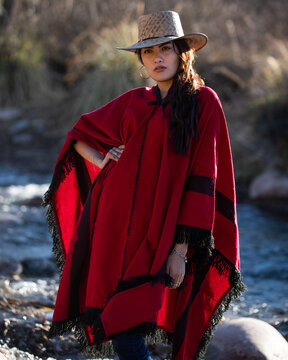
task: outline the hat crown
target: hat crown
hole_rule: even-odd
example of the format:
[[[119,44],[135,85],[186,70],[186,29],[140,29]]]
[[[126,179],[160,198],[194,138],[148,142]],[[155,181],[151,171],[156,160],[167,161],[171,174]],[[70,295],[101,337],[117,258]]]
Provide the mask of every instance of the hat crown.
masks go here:
[[[177,12],[171,11],[161,11],[150,14],[141,16],[138,22],[138,41],[142,41],[147,39],[156,38],[161,38],[167,36],[172,36],[179,37],[184,35],[179,15]]]

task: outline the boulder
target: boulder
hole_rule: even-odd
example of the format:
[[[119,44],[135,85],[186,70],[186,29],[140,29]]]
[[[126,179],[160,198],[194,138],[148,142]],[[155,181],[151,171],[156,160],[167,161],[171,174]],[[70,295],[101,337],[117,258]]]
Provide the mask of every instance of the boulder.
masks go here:
[[[282,174],[276,170],[271,170],[269,169],[264,172],[255,178],[250,185],[249,190],[249,194],[250,198],[254,199],[273,198],[277,197],[278,198],[284,198],[282,197],[288,198],[288,176]]]
[[[21,119],[19,120],[11,126],[10,126],[9,130],[11,134],[17,134],[26,131],[28,131],[30,126],[29,121],[26,119]]]
[[[33,135],[29,133],[22,133],[14,135],[12,139],[14,144],[21,144],[23,145],[33,143]]]
[[[26,259],[22,261],[23,271],[23,275],[27,276],[44,277],[49,277],[53,276],[58,273],[58,269],[56,265],[54,260],[50,258],[42,258],[44,259],[39,258],[39,259],[32,258],[30,259]]]
[[[19,225],[23,224],[23,222],[21,218],[19,218],[19,216],[12,214],[4,212],[0,213],[0,224],[11,225]]]
[[[272,326],[264,321],[252,318],[238,318],[226,322],[216,328],[214,337],[208,347],[205,360],[276,360],[288,360],[288,344],[284,337]]]
[[[17,119],[21,114],[21,110],[17,108],[9,107],[5,107],[7,108],[1,108],[0,111],[0,121],[9,121]]]
[[[36,133],[43,134],[46,128],[46,123],[44,119],[38,118],[33,118],[35,119],[31,119],[30,122],[33,129]]]
[[[0,360],[5,360],[9,359],[9,352],[7,350],[3,349],[0,347]]]
[[[16,260],[5,258],[1,259],[0,260],[0,274],[8,276],[19,275],[22,273],[23,269],[22,264],[16,261]]]
[[[43,200],[42,196],[38,196],[36,195],[30,198],[21,200],[16,202],[16,204],[20,205],[31,206],[41,206]]]

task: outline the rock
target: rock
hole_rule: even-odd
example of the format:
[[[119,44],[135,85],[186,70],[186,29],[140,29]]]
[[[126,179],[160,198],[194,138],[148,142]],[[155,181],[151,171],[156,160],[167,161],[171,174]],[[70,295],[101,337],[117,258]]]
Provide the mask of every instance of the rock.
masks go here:
[[[15,123],[9,128],[9,132],[12,134],[14,134],[22,132],[28,130],[30,126],[29,121],[26,119],[21,119]]]
[[[28,144],[33,142],[33,138],[32,134],[28,133],[22,133],[13,136],[13,143],[16,144]]]
[[[58,359],[84,359],[84,357],[80,356],[80,350],[78,344],[73,336],[64,335],[51,339],[50,340],[47,336],[50,325],[42,320],[39,324],[34,317],[25,316],[25,320],[16,317],[10,318],[6,316],[4,320],[5,324],[4,332],[0,332],[0,347],[1,345],[1,338],[5,339],[4,349],[9,351],[9,355],[8,359],[32,359],[41,359],[49,357],[53,360],[55,356]]]
[[[37,118],[35,119],[31,119],[31,125],[35,131],[36,132],[40,134],[44,132],[46,127],[46,123],[44,119]]]
[[[155,344],[149,344],[148,347],[151,353],[152,353],[158,356],[153,358],[163,359],[171,358],[170,357],[170,356],[172,349],[171,345],[165,344],[161,342],[159,342]]]
[[[58,269],[55,263],[51,258],[45,259],[38,259],[32,258],[34,259],[26,259],[22,261],[23,270],[23,274],[27,276],[44,277],[49,277],[53,276],[58,273]]]
[[[285,339],[288,341],[288,318],[279,322],[278,320],[275,324],[272,325],[280,332],[281,332]]]
[[[254,199],[273,198],[278,197],[276,198],[281,198],[285,197],[288,198],[288,177],[275,170],[267,170],[261,174],[254,179],[251,184],[249,190],[249,194],[250,198]]]
[[[18,262],[15,260],[4,258],[6,259],[0,259],[0,274],[8,276],[18,275],[22,273],[23,269],[22,265]]]
[[[33,197],[19,201],[15,202],[19,205],[32,206],[41,206],[43,200],[42,196],[35,196]]]
[[[5,360],[9,359],[9,352],[7,350],[1,349],[1,346],[0,348],[0,360]]]
[[[205,356],[205,360],[274,360],[288,360],[288,344],[284,338],[275,328],[264,321],[252,318],[240,318],[228,321],[216,328],[215,335],[208,347],[207,352]]]
[[[27,352],[22,351],[14,347],[13,348],[9,348],[5,343],[3,346],[0,346],[0,360],[24,360],[24,359],[31,360],[39,360],[42,359],[38,357],[31,354]]]
[[[8,121],[16,119],[21,115],[21,110],[17,108],[7,107],[8,108],[4,108],[0,109],[0,121]]]
[[[1,214],[0,212],[0,224],[3,223],[12,225],[13,224],[21,225],[23,222],[18,216],[11,214],[2,212]]]

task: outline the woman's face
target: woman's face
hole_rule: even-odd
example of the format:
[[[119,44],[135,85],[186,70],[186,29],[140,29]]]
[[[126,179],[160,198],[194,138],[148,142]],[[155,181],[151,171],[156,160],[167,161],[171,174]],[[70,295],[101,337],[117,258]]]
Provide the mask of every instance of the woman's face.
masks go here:
[[[158,83],[173,83],[173,78],[176,73],[178,69],[179,63],[179,59],[178,55],[175,51],[174,47],[171,41],[170,42],[163,44],[141,49],[141,56],[144,67],[145,66],[146,70],[150,77]]]

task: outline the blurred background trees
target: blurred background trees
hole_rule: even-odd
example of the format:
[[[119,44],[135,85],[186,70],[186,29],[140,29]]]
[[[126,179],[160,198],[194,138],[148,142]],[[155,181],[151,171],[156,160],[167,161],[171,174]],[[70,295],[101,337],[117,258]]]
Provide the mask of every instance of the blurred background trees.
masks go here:
[[[288,102],[288,46],[287,42],[288,30],[287,24],[288,2],[283,0],[208,0],[204,1],[176,0],[143,1],[115,0],[0,0],[0,107],[13,106],[29,109],[37,107],[42,110],[48,124],[61,138],[83,112],[87,112],[98,107],[119,94],[133,87],[151,85],[151,80],[140,77],[141,65],[133,54],[115,50],[116,46],[124,46],[137,42],[137,17],[156,10],[174,10],[179,11],[185,33],[196,31],[205,32],[209,38],[208,44],[197,56],[196,67],[208,85],[218,92],[227,117],[236,168],[236,177],[244,183],[249,183],[253,177],[269,166],[274,167],[288,174],[288,129],[287,124]]]

